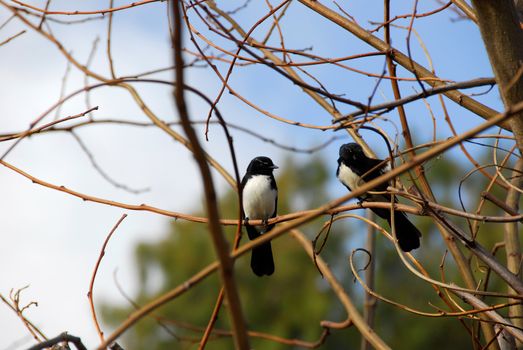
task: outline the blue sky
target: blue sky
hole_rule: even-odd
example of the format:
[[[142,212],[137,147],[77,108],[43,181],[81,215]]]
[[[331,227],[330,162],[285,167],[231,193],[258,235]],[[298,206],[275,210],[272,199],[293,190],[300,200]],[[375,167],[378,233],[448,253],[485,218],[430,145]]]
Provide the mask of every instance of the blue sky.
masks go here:
[[[23,301],[39,301],[39,306],[30,309],[26,314],[51,337],[65,330],[82,337],[90,348],[98,342],[89,314],[86,294],[91,272],[106,234],[124,212],[129,214],[110,244],[97,280],[95,297],[122,302],[115,289],[112,274],[118,268],[120,281],[131,289],[134,285],[132,258],[133,247],[136,241],[157,239],[167,230],[168,219],[147,213],[134,212],[85,202],[70,196],[34,185],[3,167],[0,171],[0,192],[4,200],[1,205],[4,241],[0,249],[1,282],[0,293],[7,296],[11,288],[30,286],[23,294]],[[150,191],[137,196],[114,188],[95,171],[70,135],[55,133],[35,136],[25,140],[8,156],[7,161],[44,180],[89,194],[136,204],[144,203],[175,211],[189,211],[201,206],[201,189],[196,168],[189,153],[160,130],[115,126],[91,126],[77,131],[101,165],[114,179],[134,188],[151,187]],[[0,92],[2,98],[0,132],[21,130],[57,100],[67,63],[59,50],[29,28],[26,34],[1,47]],[[168,35],[165,3],[155,3],[115,14],[113,33],[113,54],[117,75],[128,75],[171,65],[171,52]],[[447,11],[432,17],[417,19],[414,26],[430,52],[436,72],[442,78],[459,81],[492,75],[478,29],[471,21],[453,21],[457,15]],[[230,81],[233,87],[249,99],[276,114],[292,120],[324,125],[330,124],[332,118],[296,86],[263,66],[235,68]],[[312,53],[329,57],[338,57],[374,50],[295,1],[281,23],[287,48],[299,49],[312,47]],[[305,147],[320,144],[334,135],[331,131],[321,132],[282,124],[260,114],[226,92],[218,106],[227,121],[247,127],[290,146]],[[95,37],[101,38],[93,66],[96,72],[107,75],[108,69],[105,53],[106,20],[98,20],[77,26],[52,24],[53,32],[80,62],[85,63]],[[331,67],[315,67],[310,69],[332,92],[345,94],[348,98],[366,102],[377,80]],[[91,94],[92,104],[100,107],[94,117],[143,121],[147,120],[122,88],[101,88]],[[278,165],[289,153],[245,134],[233,132],[241,173],[252,157],[261,154],[270,155]],[[176,119],[170,89],[142,83],[136,87],[154,112],[162,119],[168,121]],[[0,338],[0,349],[18,349],[28,346],[27,333],[11,311],[0,305],[0,324],[9,336]],[[416,143],[428,142],[432,134],[432,121],[422,101],[406,106]],[[380,21],[382,14],[382,1],[357,0],[342,4],[365,28],[371,28],[368,20]],[[209,69],[195,68],[187,73],[189,83],[207,93],[212,100],[217,94],[221,84]],[[205,148],[232,172],[232,167],[221,129],[213,128]],[[449,100],[447,106],[456,123],[457,131],[464,131],[482,120]],[[263,2],[251,2],[250,6],[236,17],[248,29],[266,11]],[[52,9],[106,8],[107,1],[73,2],[61,0],[52,2]],[[346,62],[351,66],[380,74],[383,66],[383,57]],[[438,138],[450,137],[436,97],[429,100],[438,121]],[[189,100],[192,119],[205,119],[209,106],[192,96]],[[321,155],[334,170],[339,144],[349,140],[348,136],[321,151]],[[72,100],[62,107],[61,117],[85,111],[83,96]],[[83,75],[72,67],[66,86],[69,93],[83,86]],[[14,19],[0,31],[0,41],[26,28]],[[389,82],[383,81],[373,102],[384,102],[392,99]],[[495,88],[491,93],[477,98],[498,110],[503,109]],[[394,28],[393,45],[406,53],[405,30]],[[427,61],[414,35],[411,40],[414,59],[426,66]],[[412,2],[394,2],[392,16],[410,11]],[[378,138],[364,134],[379,156],[386,156]],[[420,91],[416,83],[401,83],[404,94]],[[438,2],[420,2],[419,13],[439,7]],[[215,174],[218,190],[223,193],[227,185]],[[8,18],[10,13],[0,7],[0,24]],[[399,125],[396,113],[392,111],[388,117]],[[389,123],[380,123],[389,133],[394,131]],[[264,32],[265,24],[254,32],[255,37]],[[334,197],[339,186],[333,181],[332,191]],[[35,1],[30,4],[45,6],[45,0]],[[172,80],[170,72],[158,76]],[[199,29],[205,31],[196,18],[192,17]],[[270,43],[277,46],[279,41],[276,35]],[[291,153],[298,160],[308,156]],[[341,106],[341,111],[348,112],[353,108]],[[11,144],[1,143],[0,152]],[[224,42],[211,34],[205,33],[220,43]],[[404,70],[398,69],[399,75],[406,75]],[[397,23],[406,26],[408,19]],[[223,73],[226,66],[218,64]],[[116,0],[115,5],[127,4]],[[452,155],[461,159],[457,151]],[[486,91],[482,88],[470,91]]]

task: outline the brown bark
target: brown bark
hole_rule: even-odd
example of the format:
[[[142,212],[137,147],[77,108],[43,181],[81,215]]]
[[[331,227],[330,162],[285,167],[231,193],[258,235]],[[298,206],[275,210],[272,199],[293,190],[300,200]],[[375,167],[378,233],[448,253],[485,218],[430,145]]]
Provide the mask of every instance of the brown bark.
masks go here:
[[[518,277],[521,278],[521,246],[519,238],[518,226],[518,222],[505,224],[505,247],[507,262],[507,268]],[[523,170],[523,161],[520,157],[517,162],[514,170],[512,173],[512,178],[511,182],[514,186],[509,189],[506,200],[506,205],[511,208],[517,213],[519,210],[519,206],[520,192],[515,189],[517,188],[521,188],[523,181],[521,174]],[[519,304],[510,307],[508,312],[514,325],[519,328],[523,328],[523,306]],[[523,348],[523,342],[518,341],[518,346]],[[513,289],[509,287],[508,289],[508,293],[514,293]],[[518,301],[515,299],[509,299],[509,302]],[[507,213],[506,216],[511,215]]]
[[[515,104],[523,100],[523,60],[523,35],[515,6],[512,0],[471,0],[475,9],[481,34],[492,66],[505,107],[508,109]],[[521,154],[523,154],[523,113],[517,113],[509,121]]]

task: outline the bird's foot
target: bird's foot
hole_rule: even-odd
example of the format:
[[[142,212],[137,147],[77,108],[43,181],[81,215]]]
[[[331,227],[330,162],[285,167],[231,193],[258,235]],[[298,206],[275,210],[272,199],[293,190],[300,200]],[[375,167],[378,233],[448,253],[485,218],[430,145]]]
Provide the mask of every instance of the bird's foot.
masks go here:
[[[357,203],[360,208],[363,208],[363,204],[367,199],[367,195],[366,195],[362,197],[358,197],[358,201]]]

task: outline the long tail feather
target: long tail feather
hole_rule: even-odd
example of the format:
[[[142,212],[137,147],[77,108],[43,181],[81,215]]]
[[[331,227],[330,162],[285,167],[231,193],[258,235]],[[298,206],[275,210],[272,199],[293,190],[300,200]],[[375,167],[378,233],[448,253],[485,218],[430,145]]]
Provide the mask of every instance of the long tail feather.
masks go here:
[[[400,212],[394,212],[394,218],[396,231],[396,235],[398,240],[398,244],[403,251],[408,252],[414,249],[419,248],[420,244],[420,240],[421,234],[419,230],[411,223],[404,213]],[[389,223],[390,226],[390,219],[388,219]]]
[[[251,260],[251,267],[253,271],[257,276],[261,276],[266,275],[268,276],[273,274],[275,269],[271,245],[272,243],[268,242],[263,244],[252,249]]]
[[[275,269],[271,245],[271,241],[263,244],[252,249],[251,256],[251,268],[254,273],[258,276],[268,275],[268,276],[273,274]],[[246,229],[250,240],[254,240],[260,236],[260,234],[256,228],[250,225],[246,225]],[[269,231],[271,227],[266,231]]]

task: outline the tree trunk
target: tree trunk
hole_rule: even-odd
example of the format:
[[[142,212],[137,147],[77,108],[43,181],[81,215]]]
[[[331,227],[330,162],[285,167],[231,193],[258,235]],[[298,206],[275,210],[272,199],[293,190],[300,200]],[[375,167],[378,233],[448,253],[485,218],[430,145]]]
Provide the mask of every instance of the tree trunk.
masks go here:
[[[523,34],[520,26],[519,19],[513,0],[472,0],[476,13],[483,40],[497,81],[499,90],[506,108],[508,109],[513,105],[523,100],[523,60]],[[517,113],[509,121],[519,149],[523,156],[523,113]]]

